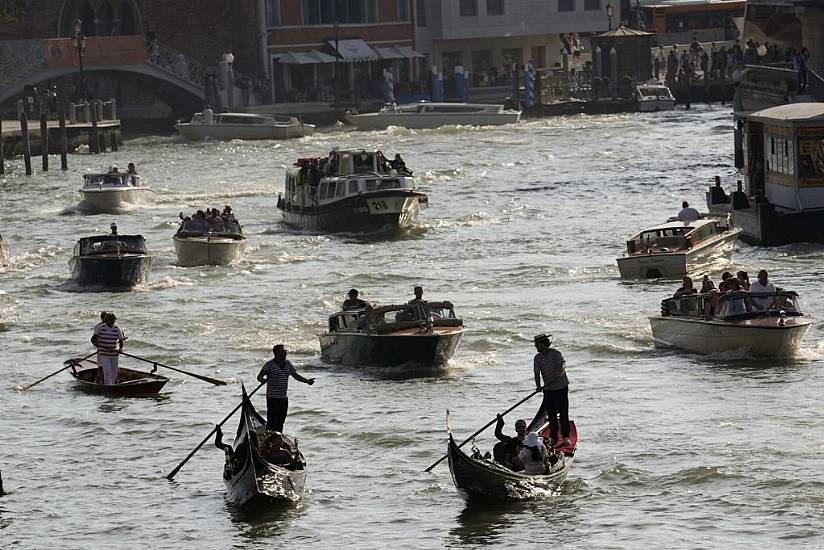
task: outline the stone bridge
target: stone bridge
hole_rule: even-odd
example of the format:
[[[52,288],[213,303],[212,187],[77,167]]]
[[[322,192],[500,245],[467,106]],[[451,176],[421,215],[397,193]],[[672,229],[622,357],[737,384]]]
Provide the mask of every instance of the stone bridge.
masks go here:
[[[173,49],[156,42],[147,48],[146,39],[141,35],[121,36],[88,37],[83,57],[83,72],[101,74],[120,79],[163,101],[179,114],[188,114],[202,108],[206,98],[207,76],[217,74],[217,69],[191,59]],[[79,60],[74,40],[70,38],[0,41],[0,104],[4,104],[21,96],[26,85],[35,85],[48,80],[79,72]]]

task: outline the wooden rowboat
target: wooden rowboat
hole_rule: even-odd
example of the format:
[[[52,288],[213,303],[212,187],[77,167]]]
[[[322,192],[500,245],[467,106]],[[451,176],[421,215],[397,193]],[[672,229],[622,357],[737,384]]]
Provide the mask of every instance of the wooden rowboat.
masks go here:
[[[572,444],[566,447],[556,447],[552,456],[555,462],[550,466],[548,473],[540,475],[527,475],[513,471],[490,458],[485,458],[474,446],[471,456],[464,453],[455,442],[450,429],[447,454],[450,470],[454,484],[465,499],[481,499],[507,501],[523,500],[554,495],[566,479],[573,462],[577,439],[577,430],[573,421],[570,421],[571,432],[570,437]],[[539,424],[534,420],[529,429],[534,430]],[[549,435],[544,430],[543,435]]]
[[[308,471],[304,457],[298,448],[297,439],[277,432],[267,430],[265,421],[255,409],[248,397],[244,386],[240,420],[236,436],[231,449],[227,454],[223,477],[227,492],[227,499],[236,506],[248,506],[257,503],[293,503],[298,501],[304,496]],[[271,462],[273,455],[264,456],[260,443],[270,437],[282,437],[283,449],[276,463]]]
[[[154,373],[157,367],[150,372],[146,372],[120,367],[118,373],[116,384],[112,385],[105,385],[97,381],[98,369],[96,363],[88,360],[71,359],[66,362],[70,367],[69,373],[78,383],[78,389],[90,393],[127,397],[148,396],[157,394],[169,380],[168,378]]]

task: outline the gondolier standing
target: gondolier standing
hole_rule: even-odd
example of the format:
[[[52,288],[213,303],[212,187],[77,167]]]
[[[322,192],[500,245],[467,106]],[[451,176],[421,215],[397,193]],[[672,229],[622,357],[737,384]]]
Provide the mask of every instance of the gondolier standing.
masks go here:
[[[314,378],[305,378],[298,374],[291,362],[286,359],[287,355],[283,344],[278,344],[272,347],[274,358],[265,363],[257,377],[258,381],[267,383],[266,397],[267,401],[267,428],[282,432],[288,409],[288,400],[287,395],[289,376],[293,377],[299,381],[311,385],[315,382]]]
[[[565,361],[561,353],[556,349],[551,348],[551,342],[550,335],[540,334],[534,338],[535,345],[538,352],[534,358],[534,376],[537,389],[541,390],[541,378],[543,378],[543,390],[544,394],[542,408],[548,416],[549,424],[550,443],[554,448],[558,439],[556,418],[560,415],[561,432],[564,446],[569,446],[571,443],[569,437],[570,433],[568,389],[569,382],[565,370]]]
[[[118,371],[118,355],[123,346],[126,337],[121,329],[115,324],[116,318],[115,314],[111,312],[103,312],[106,314],[100,316],[104,321],[96,326],[91,341],[98,348],[97,355],[97,361],[99,369],[102,370],[103,384],[108,385],[116,384]]]

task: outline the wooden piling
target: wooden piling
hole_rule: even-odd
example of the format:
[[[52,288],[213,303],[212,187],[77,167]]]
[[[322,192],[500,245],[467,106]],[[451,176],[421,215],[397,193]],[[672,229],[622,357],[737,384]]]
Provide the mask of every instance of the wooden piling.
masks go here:
[[[24,155],[25,171],[28,176],[32,175],[31,159],[30,138],[28,130],[28,120],[25,113],[21,113],[20,118],[21,133],[22,135],[24,147]]]
[[[5,174],[4,159],[4,151],[2,135],[2,118],[0,118],[0,175]]]
[[[49,136],[47,116],[45,113],[41,113],[40,118],[41,148],[42,168],[44,172],[48,172],[49,166],[49,161],[48,157],[49,153]]]
[[[90,114],[91,116],[91,130],[89,136],[89,149],[90,153],[100,154],[99,132],[98,125],[96,109],[92,109]]]
[[[61,170],[65,171],[68,169],[67,162],[67,148],[68,150],[66,125],[65,112],[65,108],[62,104],[59,108],[59,122],[61,146],[61,150],[60,154],[61,158]]]
[[[111,132],[111,151],[113,152],[117,152],[118,150],[118,140],[117,129],[113,129]]]

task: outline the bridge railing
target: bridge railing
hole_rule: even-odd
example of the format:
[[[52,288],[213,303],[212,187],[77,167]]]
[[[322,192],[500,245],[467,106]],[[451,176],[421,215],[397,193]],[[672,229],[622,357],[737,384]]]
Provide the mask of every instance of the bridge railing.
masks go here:
[[[205,88],[208,76],[216,72],[215,68],[192,59],[181,52],[173,48],[155,41],[149,41],[146,45],[146,62],[166,72],[174,75],[200,88]]]

